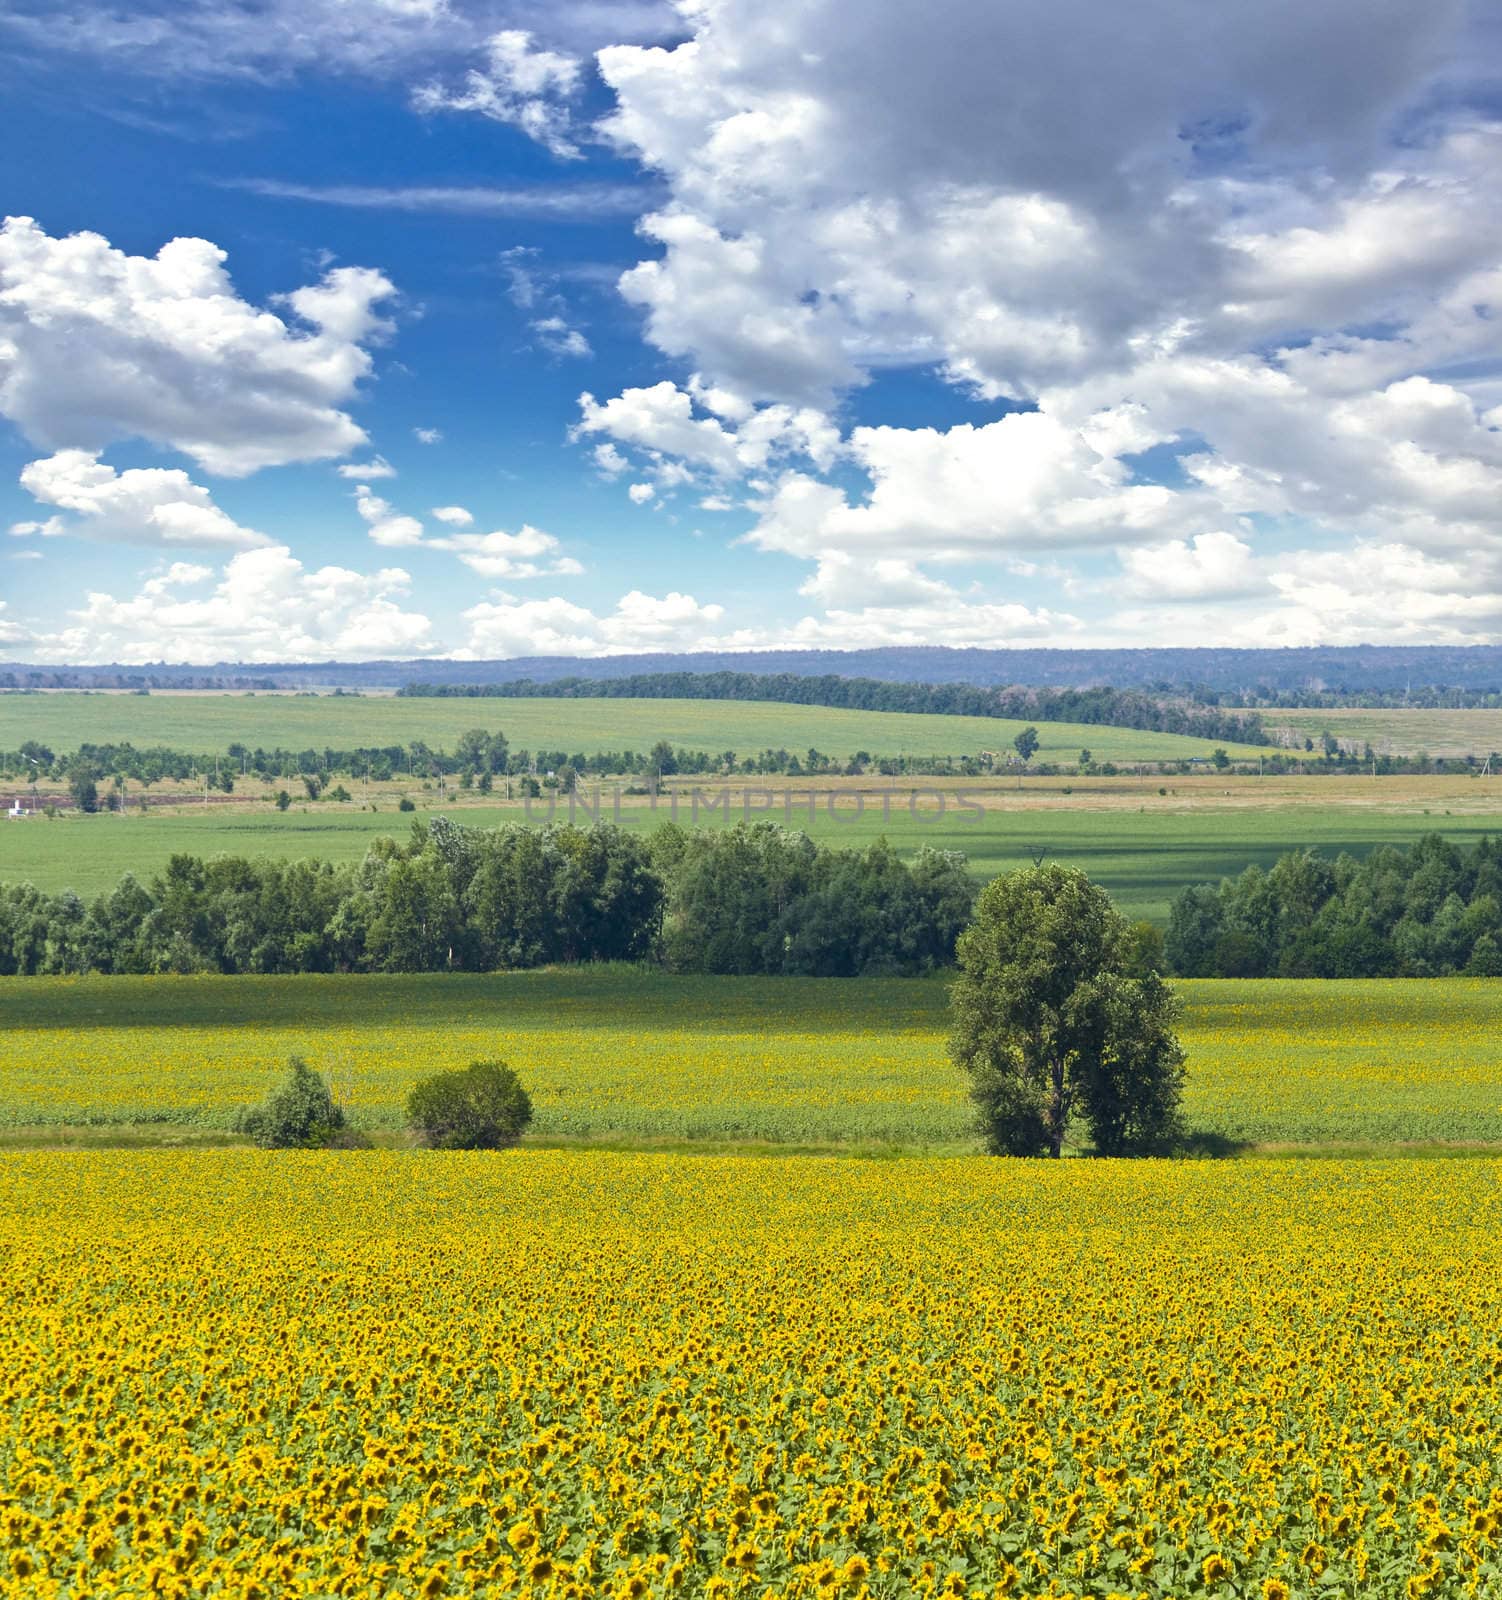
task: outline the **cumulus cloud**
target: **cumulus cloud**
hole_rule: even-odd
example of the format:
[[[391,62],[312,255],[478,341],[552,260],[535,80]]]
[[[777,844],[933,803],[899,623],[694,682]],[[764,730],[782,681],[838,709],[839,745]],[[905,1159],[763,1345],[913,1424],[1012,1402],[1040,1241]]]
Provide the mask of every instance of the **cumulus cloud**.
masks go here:
[[[370,268],[333,268],[321,281],[284,297],[294,323],[240,299],[224,267],[225,253],[206,239],[174,238],[151,257],[128,255],[94,232],[53,239],[30,218],[8,218],[0,232],[0,411],[44,449],[97,451],[118,440],[137,437],[180,450],[211,472],[237,477],[271,465],[341,456],[366,443],[366,435],[343,409],[373,365],[366,345],[385,331],[373,308],[395,292],[387,278]]]
[[[578,561],[563,554],[561,545],[555,537],[529,525],[524,525],[516,534],[500,530],[484,534],[458,533],[429,541],[429,547],[454,552],[463,564],[486,578],[501,580],[518,580],[549,576],[577,575],[585,570]]]
[[[476,519],[466,507],[451,504],[433,508],[431,516],[453,532],[430,538],[420,519],[402,513],[363,484],[355,492],[357,511],[367,525],[370,539],[378,545],[443,551],[457,556],[461,563],[485,577],[496,580],[522,580],[548,576],[573,576],[585,570],[577,560],[564,554],[557,538],[527,524],[514,533],[501,530],[484,533],[468,532]]]
[[[355,490],[356,509],[359,515],[367,524],[369,537],[375,544],[386,547],[414,546],[422,543],[425,529],[418,519],[397,512],[388,501],[374,494],[367,485],[361,484]]]
[[[1128,359],[1138,337],[1156,335],[1176,319],[1213,316],[1247,259],[1228,235],[1256,235],[1290,214],[1289,191],[1305,199],[1309,225],[1326,231],[1389,153],[1381,139],[1396,112],[1424,97],[1456,42],[1466,7],[1457,0],[1417,9],[1399,0],[1350,0],[1256,12],[1168,0],[1126,13],[1095,0],[1032,9],[959,0],[940,27],[901,0],[873,0],[854,39],[838,0],[809,0],[770,28],[756,0],[720,0],[690,12],[695,37],[674,49],[621,46],[600,52],[600,70],[618,101],[605,133],[668,181],[672,200],[645,224],[665,255],[631,272],[622,287],[646,312],[651,337],[741,390],[773,399],[816,398],[853,382],[875,362],[931,359],[998,393],[1033,394],[1046,383]],[[1266,191],[1227,181],[1242,162],[1276,179]],[[1329,59],[1344,63],[1339,89],[1331,89]]]
[[[858,428],[851,435],[847,454],[870,476],[871,492],[857,503],[842,489],[802,473],[786,473],[760,505],[759,520],[747,538],[756,546],[813,559],[891,554],[941,561],[996,557],[1019,547],[1090,545],[1174,528],[1184,515],[1179,496],[1161,485],[1135,483],[1118,458],[1102,454],[1086,430],[1069,427],[1042,412],[1017,412],[985,426],[960,425],[950,429]]]
[[[1250,544],[1230,532],[1221,531],[1195,535],[1191,541],[1177,540],[1158,545],[1124,549],[1121,559],[1128,581],[1128,592],[1146,600],[1169,601],[1234,597],[1269,588],[1268,577],[1257,569]]]
[[[763,470],[778,460],[800,456],[820,468],[831,466],[839,450],[839,432],[824,414],[812,408],[775,404],[762,407],[740,406],[729,393],[707,387],[694,378],[686,389],[666,380],[651,386],[633,387],[602,403],[587,391],[579,397],[581,416],[572,433],[575,439],[605,433],[610,443],[596,448],[595,459],[606,471],[621,471],[626,459],[615,446],[625,445],[641,451],[661,487],[687,481],[694,470],[716,477],[735,477]],[[676,463],[681,470],[674,475],[669,463]]]
[[[472,112],[519,129],[561,159],[578,159],[581,155],[572,128],[570,102],[580,89],[581,63],[572,56],[537,46],[529,31],[505,28],[488,40],[485,67],[469,69],[459,87],[447,87],[437,80],[423,85],[413,94],[414,107],[425,112]]]
[[[468,609],[463,616],[471,629],[464,654],[477,658],[556,654],[590,656],[713,646],[713,630],[724,614],[720,604],[701,604],[691,595],[673,592],[659,598],[634,590],[621,597],[614,611],[603,616],[558,596],[530,601],[504,594]]]
[[[66,450],[25,465],[20,474],[20,485],[38,501],[74,514],[73,519],[53,518],[44,523],[16,524],[11,533],[70,534],[103,541],[164,547],[249,548],[272,543],[264,534],[240,525],[214,504],[209,492],[178,469],[130,469],[120,474],[88,450]]]
[[[1094,0],[1031,9],[957,0],[941,29],[900,0],[874,0],[856,38],[836,0],[807,0],[769,27],[754,0],[717,0],[685,9],[693,37],[672,47],[605,49],[598,65],[617,102],[602,131],[667,185],[668,198],[640,227],[659,251],[620,280],[654,344],[696,375],[582,403],[578,431],[721,481],[751,477],[756,517],[748,542],[814,563],[805,592],[840,610],[888,578],[918,605],[945,606],[924,563],[990,563],[1116,546],[1122,595],[1149,633],[1173,606],[1218,605],[1294,628],[1383,629],[1381,605],[1340,616],[1308,563],[1415,557],[1442,573],[1458,554],[1502,545],[1502,127],[1467,90],[1475,41],[1465,0],[1417,9],[1396,0],[1248,11],[1166,0],[1126,13]],[[829,419],[844,393],[896,368],[935,370],[985,404],[1005,399],[1030,409],[953,428],[861,427],[812,449],[789,442],[781,412]],[[1486,605],[1457,606],[1443,582],[1414,627],[1483,629]],[[1301,573],[1297,608],[1274,586]],[[756,449],[759,416],[775,442]]]
[[[432,649],[430,619],[403,607],[400,598],[409,587],[409,575],[396,567],[365,575],[336,565],[309,570],[284,546],[269,546],[236,554],[217,577],[206,567],[179,563],[143,584],[136,594],[124,598],[93,591],[56,634],[34,634],[26,643],[38,660],[211,663],[219,661],[348,660],[410,655]]]

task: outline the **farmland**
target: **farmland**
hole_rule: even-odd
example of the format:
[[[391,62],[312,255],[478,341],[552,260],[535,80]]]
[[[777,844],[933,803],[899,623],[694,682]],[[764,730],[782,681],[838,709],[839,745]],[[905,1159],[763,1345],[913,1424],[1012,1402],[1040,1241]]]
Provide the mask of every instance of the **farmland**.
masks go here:
[[[945,1057],[946,989],[943,980],[690,979],[617,966],[484,976],[22,979],[6,985],[0,1052],[0,1122],[10,1125],[165,1122],[220,1129],[270,1088],[288,1054],[301,1051],[329,1076],[357,1120],[374,1129],[397,1126],[406,1089],[426,1072],[497,1054],[518,1066],[537,1106],[536,1139],[976,1148],[963,1080]],[[1182,1033],[1191,1073],[1185,1113],[1193,1129],[1235,1143],[1502,1141],[1502,1063],[1494,1045],[1502,1024],[1502,988],[1487,979],[1411,981],[1191,981],[1180,985],[1188,1004]]]
[[[1496,1163],[866,1163],[533,1152],[495,1158],[389,1153],[285,1156],[233,1152],[0,1156],[0,1242],[8,1260],[0,1339],[14,1353],[0,1405],[7,1467],[3,1593],[16,1599],[84,1593],[253,1596],[544,1594],[590,1596],[1214,1595],[1259,1597],[1491,1593],[1502,1514],[1495,1441],[1502,1419],[1494,1288],[1502,1268],[1502,1189]]]
[[[1382,844],[1409,844],[1430,830],[1467,842],[1502,829],[1502,779],[1276,780],[1175,779],[1167,795],[1157,781],[1058,782],[1034,779],[1023,789],[936,783],[949,800],[941,817],[927,785],[910,811],[910,783],[894,788],[885,818],[880,794],[869,792],[859,817],[853,792],[840,794],[833,815],[828,798],[840,785],[818,785],[811,818],[794,787],[773,779],[777,799],[771,812],[746,812],[740,793],[731,795],[732,820],[757,813],[802,828],[829,844],[863,846],[884,835],[904,854],[925,845],[964,851],[981,877],[1027,864],[1041,854],[1090,871],[1131,915],[1165,920],[1169,900],[1184,886],[1238,872],[1252,861],[1269,867],[1280,854],[1307,844],[1329,853],[1364,853]],[[381,835],[407,836],[409,820],[390,807],[379,812],[323,803],[286,812],[208,807],[118,816],[39,818],[0,824],[0,882],[31,882],[50,891],[72,888],[89,896],[111,888],[127,870],[146,880],[176,852],[356,860]],[[523,808],[473,805],[448,809],[456,819],[479,827],[524,820]],[[652,827],[673,814],[671,797],[654,810],[639,802],[621,806],[623,826]],[[677,815],[686,824],[695,819],[691,798],[680,798]],[[699,822],[723,826],[725,815],[700,808]],[[963,811],[953,801],[963,793],[983,809]],[[538,821],[550,814],[545,800],[531,809]],[[774,804],[763,792],[750,805]]]
[[[1264,722],[1270,733],[1284,727],[1318,742],[1326,729],[1346,745],[1371,745],[1376,754],[1411,755],[1426,753],[1432,757],[1461,757],[1472,754],[1484,760],[1490,752],[1502,750],[1502,709],[1425,709],[1399,708],[1342,708],[1336,709],[1272,708],[1263,712]]]
[[[40,695],[0,694],[0,748],[12,749],[33,738],[60,752],[86,742],[164,745],[205,754],[224,751],[232,743],[290,750],[408,745],[415,740],[452,750],[466,729],[502,730],[513,748],[560,750],[588,755],[630,749],[645,751],[660,739],[685,749],[714,753],[733,750],[746,757],[768,747],[801,752],[812,746],[845,759],[861,749],[876,755],[949,756],[1007,749],[1026,723],[1004,719],[860,711],[774,703],[698,700],[410,699],[387,696],[48,693]],[[1098,725],[1040,722],[1037,760],[1075,763],[1085,746],[1100,760],[1173,761],[1208,756],[1219,742]],[[1228,744],[1227,752],[1257,758],[1258,748]]]

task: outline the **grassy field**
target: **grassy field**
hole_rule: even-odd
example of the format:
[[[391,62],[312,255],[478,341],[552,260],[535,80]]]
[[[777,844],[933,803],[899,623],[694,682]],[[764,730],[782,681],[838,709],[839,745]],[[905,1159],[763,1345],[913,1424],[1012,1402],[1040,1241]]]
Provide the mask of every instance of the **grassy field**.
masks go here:
[[[1496,1285],[1502,1272],[1502,1163],[843,1163],[524,1151],[503,1155],[118,1152],[0,1157],[1,1342],[11,1353],[0,1410],[7,1455],[5,1600],[88,1594],[255,1597],[543,1595],[883,1600],[964,1595],[1187,1597],[1494,1595],[1499,1519]]]
[[[0,988],[0,1121],[10,1125],[167,1122],[221,1129],[278,1078],[286,1055],[301,1051],[332,1079],[358,1119],[375,1128],[396,1126],[407,1087],[426,1072],[497,1054],[519,1067],[537,1106],[537,1138],[969,1146],[970,1121],[963,1083],[945,1057],[946,991],[943,981],[683,978],[621,967],[481,976],[13,979]],[[1194,1129],[1240,1143],[1502,1141],[1502,983],[1459,979],[1404,982],[1193,981],[1181,985],[1188,1006],[1183,1035],[1192,1075],[1185,1108]]]
[[[503,730],[513,748],[558,750],[585,754],[632,749],[645,753],[659,739],[696,751],[752,755],[768,747],[801,753],[812,747],[846,759],[860,749],[875,755],[948,756],[1007,749],[1026,723],[999,719],[856,711],[756,702],[683,700],[449,699],[292,695],[125,695],[58,693],[41,695],[0,694],[0,749],[15,749],[29,737],[62,752],[89,741],[165,745],[204,754],[223,750],[231,743],[290,750],[405,745],[420,738],[433,748],[453,749],[466,729]],[[1170,761],[1209,755],[1217,742],[1126,729],[1063,723],[1040,723],[1038,761],[1075,762],[1085,746],[1100,760]],[[1258,755],[1255,747],[1225,746],[1231,754]]]
[[[834,844],[865,845],[884,835],[905,853],[924,845],[965,851],[981,877],[1029,863],[1040,853],[1090,871],[1132,915],[1165,920],[1170,899],[1183,886],[1238,872],[1250,862],[1270,865],[1280,854],[1306,844],[1331,853],[1363,853],[1381,844],[1408,844],[1432,829],[1464,841],[1502,830],[1502,783],[1468,784],[1464,793],[1441,785],[1373,785],[1370,780],[1328,780],[1280,789],[1275,780],[1244,782],[1225,794],[1213,779],[1177,780],[1170,795],[1159,796],[1157,783],[1114,789],[1043,790],[974,792],[984,815],[961,811],[953,802],[956,786],[941,786],[951,798],[943,816],[922,806],[910,814],[906,788],[896,792],[885,820],[879,798],[869,797],[865,812],[852,820],[850,797],[838,801],[838,820],[821,798],[810,821],[805,803],[770,815]],[[322,805],[286,812],[213,809],[0,822],[0,882],[30,881],[51,891],[69,887],[90,895],[112,886],[126,869],[147,880],[177,851],[354,860],[382,833],[405,837],[411,820],[391,808],[376,812]],[[483,827],[522,819],[521,807],[467,807],[450,812],[459,820]],[[630,827],[653,827],[672,813],[666,802],[655,811],[623,805],[620,821]],[[1382,797],[1405,793],[1407,810],[1384,809]],[[681,821],[693,820],[687,800],[679,808]],[[548,806],[538,802],[533,816],[545,820]],[[1488,809],[1461,813],[1462,802]]]
[[[1458,757],[1473,753],[1483,760],[1491,752],[1502,751],[1502,710],[1488,709],[1431,710],[1406,708],[1318,710],[1282,708],[1263,711],[1264,722],[1269,731],[1284,727],[1318,742],[1326,729],[1341,741],[1363,746],[1369,742],[1376,754],[1415,755],[1423,751],[1433,757]]]

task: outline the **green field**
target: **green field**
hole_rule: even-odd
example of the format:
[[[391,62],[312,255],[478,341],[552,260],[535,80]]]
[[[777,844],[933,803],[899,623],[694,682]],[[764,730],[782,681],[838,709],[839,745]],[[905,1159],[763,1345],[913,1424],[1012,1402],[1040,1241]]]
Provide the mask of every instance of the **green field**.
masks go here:
[[[60,693],[34,695],[0,694],[0,749],[15,749],[28,738],[65,752],[84,742],[164,745],[207,755],[239,742],[252,748],[347,749],[427,742],[430,747],[452,749],[466,729],[503,731],[513,748],[588,754],[631,749],[644,753],[660,738],[680,748],[716,753],[733,750],[744,757],[774,747],[800,754],[811,747],[846,759],[860,749],[879,756],[954,756],[1008,748],[1025,723],[999,719],[863,711],[757,702],[658,699],[441,699],[299,695],[123,695]],[[1100,760],[1172,761],[1211,754],[1216,742],[1135,730],[1067,723],[1040,723],[1038,761],[1076,762],[1084,746]],[[1257,758],[1256,748],[1227,744],[1228,752]]]
[[[13,1125],[162,1121],[221,1128],[271,1086],[289,1052],[306,1053],[368,1127],[395,1126],[405,1091],[418,1076],[481,1056],[503,1056],[520,1069],[537,1105],[536,1137],[966,1145],[971,1139],[963,1082],[945,1058],[946,988],[942,981],[679,978],[631,968],[589,968],[491,976],[22,979],[0,986],[0,1122]],[[1185,1106],[1193,1128],[1238,1142],[1502,1141],[1502,983],[1459,979],[1410,982],[1193,981],[1181,985],[1188,1004],[1183,1033],[1192,1078]]]
[[[942,817],[924,810],[909,816],[906,789],[897,792],[885,822],[878,802],[855,820],[835,820],[821,801],[811,822],[806,804],[769,814],[832,844],[865,845],[884,835],[905,853],[924,845],[964,851],[984,878],[1029,863],[1039,854],[1087,869],[1133,915],[1165,920],[1170,899],[1183,886],[1238,872],[1254,860],[1267,867],[1283,853],[1307,844],[1329,852],[1363,853],[1381,844],[1408,844],[1434,829],[1464,842],[1502,831],[1502,815],[1430,815],[1420,811],[1380,812],[1341,806],[1211,810],[1178,809],[1178,800],[1145,794],[1141,809],[1000,809],[1007,796],[986,796],[984,817],[974,820],[951,803]],[[147,880],[176,851],[357,860],[379,834],[407,836],[410,819],[396,812],[315,806],[306,810],[108,815],[0,822],[0,882],[30,881],[51,891],[71,887],[88,896],[112,886],[126,869]],[[482,827],[523,818],[521,808],[465,808],[451,813],[460,821]],[[623,806],[620,821],[630,827],[653,827],[670,814],[666,801],[657,812]],[[839,817],[850,818],[852,800],[839,800]],[[533,806],[535,819],[546,819],[546,802]],[[680,806],[681,821],[692,820],[687,801]]]
[[[1269,732],[1286,727],[1317,742],[1327,729],[1340,741],[1362,745],[1369,743],[1376,754],[1411,755],[1426,753],[1432,757],[1462,757],[1471,753],[1484,760],[1489,753],[1502,750],[1502,709],[1431,709],[1397,708],[1317,710],[1273,708],[1263,712],[1264,723]]]

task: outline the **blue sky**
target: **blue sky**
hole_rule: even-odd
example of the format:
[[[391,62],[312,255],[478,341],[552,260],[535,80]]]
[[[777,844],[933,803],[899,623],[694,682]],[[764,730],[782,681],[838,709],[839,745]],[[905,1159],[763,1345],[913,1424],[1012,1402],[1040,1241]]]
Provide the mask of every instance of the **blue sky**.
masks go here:
[[[1463,1],[1347,0],[1246,10],[1153,0],[1131,15],[1098,0],[1037,8],[951,0],[930,11],[872,0],[857,35],[836,0],[532,4],[525,0],[318,0],[99,6],[0,1],[3,187],[0,286],[0,658],[55,661],[485,656],[780,645],[1485,642],[1502,639],[1502,146],[1495,19]]]

